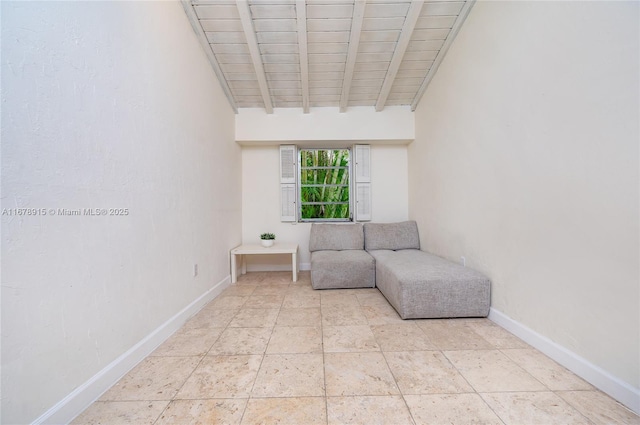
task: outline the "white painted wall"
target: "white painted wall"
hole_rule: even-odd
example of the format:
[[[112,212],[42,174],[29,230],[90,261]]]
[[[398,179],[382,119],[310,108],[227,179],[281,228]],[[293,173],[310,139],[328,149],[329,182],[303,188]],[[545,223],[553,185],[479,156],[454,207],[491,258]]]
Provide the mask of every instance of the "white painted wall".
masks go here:
[[[454,260],[466,255],[467,265],[485,271],[492,279],[492,307],[567,349],[636,389],[640,388],[639,200],[639,4],[635,2],[478,2],[474,8],[416,111],[416,141],[409,146],[409,215],[419,222],[423,247]]]
[[[2,2],[2,208],[128,208],[128,216],[2,216],[2,423],[29,423],[212,287],[229,277],[228,249],[241,242],[241,150],[234,140],[234,115],[178,2]],[[199,264],[199,276],[192,277],[193,263]]]
[[[279,159],[279,147],[274,145],[265,147],[242,146],[242,215],[243,243],[259,243],[259,234],[266,232],[276,233],[277,241],[299,243],[299,259],[301,267],[308,269],[310,264],[309,241],[310,223],[280,223],[279,208],[280,204]],[[371,151],[372,173],[372,220],[378,222],[389,222],[408,220],[407,146],[383,146],[373,145]],[[279,256],[270,255],[268,256],[247,256],[248,271],[269,270],[290,270],[290,255]]]
[[[414,114],[408,106],[391,106],[378,113],[373,107],[351,107],[344,113],[339,113],[339,108],[327,107],[311,108],[309,113],[305,114],[298,108],[275,108],[273,114],[267,114],[263,108],[239,108],[236,118],[236,140],[245,144],[249,142],[265,142],[280,141],[284,142],[333,141],[341,142],[345,140],[353,141],[395,143],[400,142],[406,144],[415,138]]]

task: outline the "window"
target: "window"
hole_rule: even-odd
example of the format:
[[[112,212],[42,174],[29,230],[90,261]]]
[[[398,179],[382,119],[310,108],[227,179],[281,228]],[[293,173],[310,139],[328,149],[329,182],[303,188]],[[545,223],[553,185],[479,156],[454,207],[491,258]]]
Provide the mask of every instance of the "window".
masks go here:
[[[299,149],[299,216],[302,221],[309,220],[324,220],[343,221],[351,219],[350,149]]]
[[[296,145],[280,145],[280,213],[282,222],[311,221],[349,221],[355,218],[356,221],[371,221],[371,182],[370,145],[355,145],[352,150],[347,148],[329,149],[319,149],[303,148],[299,150]]]

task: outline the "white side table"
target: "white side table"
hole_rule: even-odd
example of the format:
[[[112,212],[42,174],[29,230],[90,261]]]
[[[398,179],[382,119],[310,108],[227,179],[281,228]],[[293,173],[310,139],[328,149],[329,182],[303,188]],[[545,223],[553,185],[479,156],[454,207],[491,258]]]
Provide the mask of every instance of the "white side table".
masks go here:
[[[267,248],[257,244],[242,245],[234,248],[230,251],[231,255],[231,283],[237,283],[237,260],[236,256],[241,256],[241,274],[246,274],[246,264],[245,255],[252,255],[285,254],[291,254],[292,258],[292,266],[293,282],[297,281],[298,267],[297,261],[298,245],[293,243],[282,243],[276,242],[273,246]]]

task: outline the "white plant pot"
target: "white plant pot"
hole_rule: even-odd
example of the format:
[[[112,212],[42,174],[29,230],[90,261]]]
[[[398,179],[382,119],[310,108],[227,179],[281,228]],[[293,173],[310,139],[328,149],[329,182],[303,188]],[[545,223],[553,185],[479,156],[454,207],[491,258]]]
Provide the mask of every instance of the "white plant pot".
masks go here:
[[[266,247],[270,247],[274,245],[274,240],[261,240],[261,242],[262,246]]]

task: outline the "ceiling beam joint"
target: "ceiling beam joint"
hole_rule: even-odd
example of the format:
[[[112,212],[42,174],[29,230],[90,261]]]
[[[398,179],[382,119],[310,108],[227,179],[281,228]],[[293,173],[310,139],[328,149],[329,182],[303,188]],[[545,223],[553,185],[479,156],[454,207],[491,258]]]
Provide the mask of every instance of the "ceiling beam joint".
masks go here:
[[[415,111],[416,108],[443,60],[448,50],[468,15],[476,0],[467,0],[461,10],[448,35],[438,53],[426,76],[417,92],[411,105],[411,110]]]
[[[296,0],[297,31],[298,35],[298,41],[299,57],[301,76],[302,103],[303,113],[309,113],[310,96],[309,93],[309,77],[308,54],[307,29],[306,6],[306,0]]]
[[[378,112],[383,110],[407,48],[413,33],[416,24],[420,15],[424,0],[412,0],[407,14],[388,69],[379,95],[375,107]]]
[[[258,44],[255,30],[253,26],[248,0],[237,0],[236,5],[239,13],[242,26],[247,42],[249,51],[254,67],[258,83],[263,100],[266,112],[269,114],[273,113],[273,108],[269,91],[268,83],[266,77]]]
[[[358,51],[366,4],[366,0],[359,0],[354,3],[353,13],[347,58],[346,63],[340,101],[340,112],[346,112],[348,105],[349,97],[355,66]]]
[[[208,60],[213,69],[218,81],[234,112],[237,113],[238,109],[233,95],[223,72],[217,60],[199,20],[197,14],[192,5],[190,0],[181,0],[181,4],[194,31],[201,46],[204,50]]]

